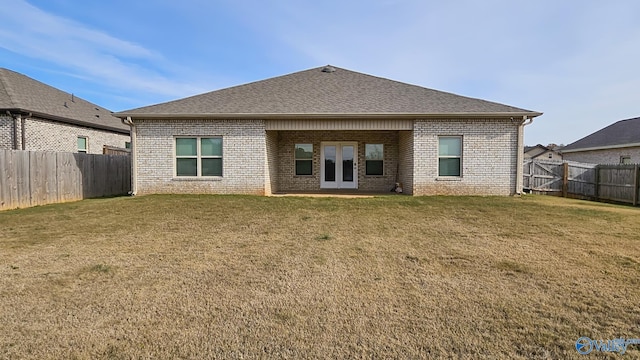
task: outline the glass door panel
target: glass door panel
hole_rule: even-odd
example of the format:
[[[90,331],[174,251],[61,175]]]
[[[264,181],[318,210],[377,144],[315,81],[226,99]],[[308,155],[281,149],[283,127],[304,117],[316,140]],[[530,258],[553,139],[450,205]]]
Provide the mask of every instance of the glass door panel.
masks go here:
[[[354,145],[342,145],[342,181],[347,182],[353,182],[354,178]]]
[[[321,145],[321,169],[320,188],[347,189],[357,189],[357,142],[323,142]]]
[[[332,145],[326,145],[324,148],[324,182],[332,182],[336,180],[336,146]]]

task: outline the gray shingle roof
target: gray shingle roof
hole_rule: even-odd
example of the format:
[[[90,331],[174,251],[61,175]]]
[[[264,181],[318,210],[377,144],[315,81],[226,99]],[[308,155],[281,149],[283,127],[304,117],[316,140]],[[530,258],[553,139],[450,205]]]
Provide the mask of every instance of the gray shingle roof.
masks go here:
[[[583,149],[623,146],[629,144],[640,144],[640,117],[619,121],[576,141],[562,148],[561,152],[566,152],[577,151]]]
[[[129,126],[122,124],[121,120],[113,115],[111,111],[33,79],[24,75],[4,68],[0,68],[0,111],[4,114],[7,110],[31,113],[35,116],[58,121],[128,134],[130,130]]]
[[[181,99],[159,104],[116,113],[116,116],[149,117],[156,115],[196,116],[217,115],[237,116],[264,115],[328,115],[350,114],[354,115],[415,114],[469,114],[476,115],[487,114],[522,115],[537,116],[542,114],[536,112],[478,99],[461,96],[364,74],[335,67],[328,66],[316,68]]]

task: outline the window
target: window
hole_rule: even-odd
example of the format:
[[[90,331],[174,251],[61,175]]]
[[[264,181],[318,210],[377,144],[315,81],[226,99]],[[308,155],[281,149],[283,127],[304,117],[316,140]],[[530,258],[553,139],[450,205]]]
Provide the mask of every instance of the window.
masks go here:
[[[553,153],[548,153],[548,157],[549,159],[553,159]]]
[[[125,148],[127,149],[131,149],[131,142],[125,142]]]
[[[452,176],[459,177],[461,176],[462,154],[462,136],[440,136],[439,139],[438,176]]]
[[[176,154],[176,176],[200,176],[204,177],[213,176],[222,176],[222,138],[218,137],[194,137],[190,138],[176,138],[176,144],[175,148]]]
[[[384,165],[383,167],[384,157],[384,148],[383,144],[365,144],[365,175],[383,175]]]
[[[620,164],[631,164],[631,157],[627,155],[622,155],[624,156],[620,156]]]
[[[312,175],[313,171],[313,144],[295,144],[295,175]]]
[[[77,148],[79,153],[87,153],[88,151],[88,141],[87,137],[82,136],[78,136],[77,139]]]

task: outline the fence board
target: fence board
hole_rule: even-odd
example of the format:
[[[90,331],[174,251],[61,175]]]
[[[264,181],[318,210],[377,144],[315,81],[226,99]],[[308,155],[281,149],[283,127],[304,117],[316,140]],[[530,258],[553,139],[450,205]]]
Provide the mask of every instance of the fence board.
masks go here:
[[[595,200],[622,202],[637,205],[639,201],[640,189],[640,179],[639,166],[623,164],[617,165],[600,165],[569,162],[559,163],[542,160],[527,160],[524,165],[524,180],[525,188],[535,191],[550,193],[561,191],[563,196],[587,198]],[[566,188],[561,187],[566,183]]]
[[[12,154],[3,152],[0,152],[0,169],[5,169],[0,175],[0,208],[5,207],[11,208],[16,206],[17,192],[16,170],[14,164]]]
[[[598,167],[599,175],[598,191],[600,199],[623,202],[628,202],[633,203],[634,196],[636,189],[635,190],[634,165],[627,165],[613,166],[608,165]]]
[[[57,164],[56,173],[58,180],[58,201],[62,202],[69,201],[81,200],[80,191],[81,188],[78,183],[78,179],[80,179],[80,175],[75,163],[75,160],[72,153],[56,153]]]
[[[31,206],[31,196],[29,162],[29,152],[17,152],[13,154],[14,166],[16,170],[16,183],[17,197],[15,203],[16,207],[27,207]]]
[[[536,191],[549,192],[560,192],[562,189],[562,182],[563,166],[561,162],[547,161],[529,160],[524,163],[525,168],[524,172],[525,176],[523,183],[526,188]]]
[[[595,197],[595,177],[596,167],[595,165],[574,163],[568,163],[568,187],[567,192],[570,194],[588,197]]]
[[[41,205],[58,202],[71,201],[94,197],[122,195],[126,194],[130,191],[131,161],[130,156],[116,155],[103,155],[68,153],[38,152],[7,150],[0,150],[0,210]]]

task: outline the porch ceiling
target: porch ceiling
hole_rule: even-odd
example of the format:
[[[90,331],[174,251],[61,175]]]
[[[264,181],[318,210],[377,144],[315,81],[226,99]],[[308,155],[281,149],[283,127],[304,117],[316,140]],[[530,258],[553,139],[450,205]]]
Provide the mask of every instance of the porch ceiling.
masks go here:
[[[266,121],[265,126],[267,130],[322,130],[326,131],[333,130],[413,130],[413,119],[320,119],[307,119],[303,120],[297,119],[274,119]]]

